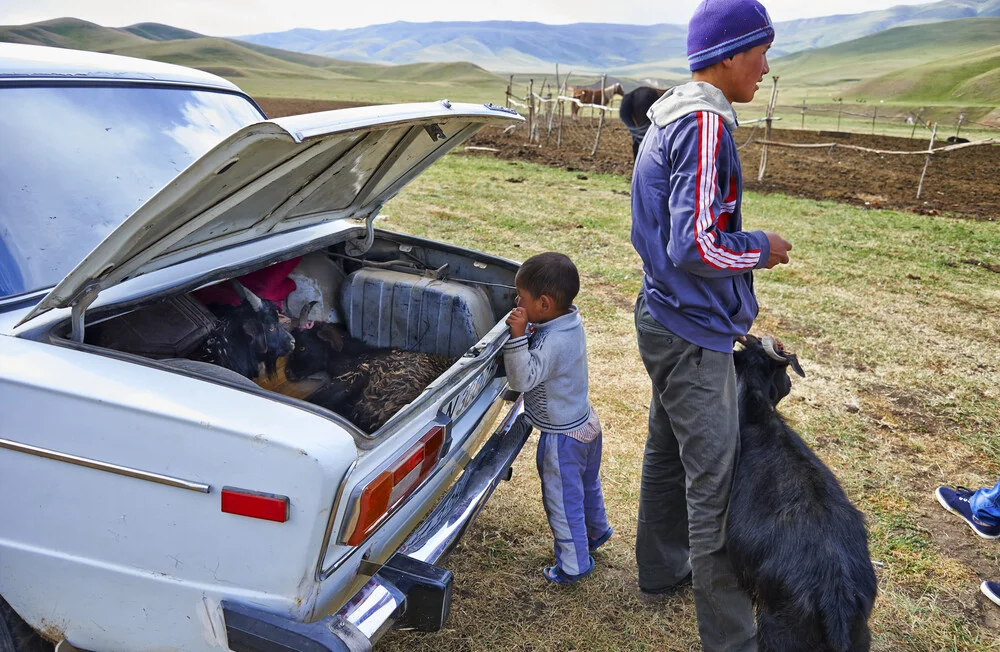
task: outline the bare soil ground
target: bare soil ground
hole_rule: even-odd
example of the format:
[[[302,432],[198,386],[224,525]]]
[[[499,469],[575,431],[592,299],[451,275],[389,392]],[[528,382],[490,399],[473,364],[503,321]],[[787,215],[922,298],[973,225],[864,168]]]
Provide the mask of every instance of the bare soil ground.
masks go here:
[[[935,155],[929,165],[921,200],[916,198],[918,184],[925,161],[925,156],[878,155],[841,149],[809,149],[769,148],[767,174],[762,182],[756,181],[762,146],[755,142],[741,148],[746,188],[757,192],[777,193],[862,206],[935,214],[955,214],[978,220],[1000,219],[1000,146],[981,146]],[[566,118],[560,138],[556,124],[548,135],[543,129],[541,146],[527,144],[527,130],[522,126],[508,134],[497,128],[485,129],[468,142],[469,153],[488,154],[502,159],[525,161],[588,172],[630,175],[632,167],[631,147],[628,132],[617,119],[606,121],[597,154],[590,156],[597,133],[597,120],[585,117],[574,123]],[[927,148],[927,140],[803,130],[774,130],[772,140],[793,143],[842,143],[883,150],[915,151]],[[258,101],[267,114],[273,117],[348,107],[358,103],[263,98]],[[735,132],[737,143],[742,146],[750,137],[753,127],[742,127]],[[763,137],[763,129],[756,129],[755,138]]]

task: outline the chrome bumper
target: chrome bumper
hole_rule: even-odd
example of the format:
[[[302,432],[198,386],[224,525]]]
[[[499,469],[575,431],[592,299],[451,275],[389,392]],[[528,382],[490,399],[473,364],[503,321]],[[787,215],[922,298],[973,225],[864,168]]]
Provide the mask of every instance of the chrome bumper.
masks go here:
[[[336,613],[314,623],[302,623],[229,601],[222,602],[231,650],[237,652],[275,650],[331,650],[357,652],[370,649],[377,640],[396,624],[412,625],[422,629],[434,629],[434,623],[442,624],[447,617],[450,603],[450,572],[432,568],[452,550],[479,513],[501,480],[507,478],[511,467],[530,434],[531,428],[519,417],[523,411],[522,400],[518,399],[501,424],[435,508],[407,539],[388,562]],[[420,588],[400,579],[400,568],[422,567],[437,571],[442,591],[433,607],[441,613],[426,614],[426,604],[407,604],[407,594]]]

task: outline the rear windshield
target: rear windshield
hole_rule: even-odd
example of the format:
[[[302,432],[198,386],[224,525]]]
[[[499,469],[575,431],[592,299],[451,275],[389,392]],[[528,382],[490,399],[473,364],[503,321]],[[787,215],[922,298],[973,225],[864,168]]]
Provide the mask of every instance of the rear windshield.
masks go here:
[[[243,96],[223,92],[147,86],[96,87],[67,85],[60,87],[0,87],[0,228],[0,298],[28,293],[54,286],[119,224],[192,162],[233,132],[263,118],[257,108]]]

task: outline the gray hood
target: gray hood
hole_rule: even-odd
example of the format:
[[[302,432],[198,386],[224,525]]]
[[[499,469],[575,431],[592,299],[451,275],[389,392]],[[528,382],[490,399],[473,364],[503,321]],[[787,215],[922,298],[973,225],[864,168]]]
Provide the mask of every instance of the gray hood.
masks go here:
[[[736,113],[732,105],[718,88],[706,82],[690,82],[669,89],[651,106],[647,114],[652,123],[662,128],[689,114],[701,111],[712,112],[722,117],[730,132],[738,126]]]

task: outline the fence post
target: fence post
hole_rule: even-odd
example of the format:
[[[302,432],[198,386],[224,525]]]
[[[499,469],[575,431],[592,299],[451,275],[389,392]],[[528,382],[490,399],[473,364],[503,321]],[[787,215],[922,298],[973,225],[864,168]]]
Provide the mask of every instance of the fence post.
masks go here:
[[[875,123],[877,115],[877,105],[875,106],[874,107],[872,125],[872,135],[874,135],[875,131]]]
[[[772,95],[767,110],[766,117],[765,144],[763,144],[760,166],[758,176],[758,182],[762,181],[766,169],[768,152],[768,146],[766,142],[770,140],[771,132],[772,119],[777,93],[777,83],[780,76],[773,76]]]
[[[837,132],[840,132],[841,119],[842,109],[842,98],[838,98],[838,113]]]
[[[806,100],[804,97],[802,101],[801,116],[801,124],[800,129],[804,129],[804,120],[806,109]]]
[[[931,158],[933,151],[937,128],[937,123],[934,123],[926,160],[920,179],[917,195],[917,199],[921,198],[925,177]]]
[[[965,119],[965,114],[963,113],[959,115],[958,123],[956,133],[956,138],[959,137],[961,128],[963,123]]]
[[[534,106],[533,83],[533,79],[529,79],[528,98],[529,113],[528,124],[529,143],[531,142],[533,133],[534,119]]]
[[[514,75],[510,75],[506,91],[506,102],[505,106],[510,109],[510,97],[512,92],[513,76]]]
[[[597,134],[591,154],[592,157],[596,155],[598,148],[601,136],[606,111],[602,108],[600,116]],[[604,74],[601,81],[600,102],[603,108],[605,105],[605,98],[604,96],[606,84],[606,74]]]

